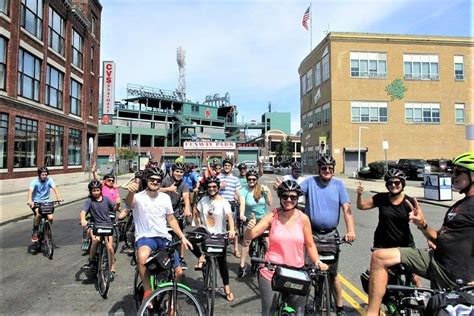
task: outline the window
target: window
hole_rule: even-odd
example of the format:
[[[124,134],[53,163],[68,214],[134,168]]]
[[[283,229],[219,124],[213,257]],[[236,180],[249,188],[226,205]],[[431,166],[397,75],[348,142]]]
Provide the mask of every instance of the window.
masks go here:
[[[383,122],[387,122],[388,119],[387,102],[372,102],[352,101],[351,104],[351,113],[352,117],[351,122],[355,123],[364,122],[371,122],[376,123]]]
[[[306,92],[308,92],[312,89],[313,85],[313,71],[311,68],[306,74]]]
[[[327,103],[322,106],[322,111],[321,116],[322,124],[329,124],[330,118],[330,103]]]
[[[7,167],[7,157],[8,149],[7,145],[8,135],[8,114],[4,113],[0,113],[0,169],[6,169]]]
[[[301,118],[301,123],[302,129],[306,129],[307,128],[306,125],[306,113],[302,115]]]
[[[455,80],[464,80],[464,69],[463,60],[463,56],[454,56],[454,66],[455,76]]]
[[[45,139],[45,149],[44,166],[63,166],[63,143],[64,127],[51,124],[46,124]]]
[[[317,62],[315,66],[315,74],[314,72],[315,78],[315,87],[319,86],[321,83],[321,63],[319,62]]]
[[[307,90],[307,85],[306,74],[305,74],[300,78],[301,82],[301,95],[304,96],[306,94]]]
[[[314,123],[313,118],[314,120],[313,115],[313,111],[311,111],[307,113],[308,127],[308,128],[312,128],[313,126],[313,121]]]
[[[406,103],[405,106],[405,119],[406,123],[439,123],[440,121],[440,104],[420,103]]]
[[[43,8],[43,0],[21,0],[21,26],[27,30],[30,33],[42,41],[42,30]]]
[[[17,116],[15,119],[15,127],[14,150],[14,167],[18,168],[31,167],[37,167],[37,160],[36,158],[37,154],[38,132],[38,123],[37,121]]]
[[[322,59],[322,81],[324,82],[329,79],[329,56],[327,53]]]
[[[439,80],[439,74],[438,55],[426,55],[414,54],[412,55],[406,54],[403,55],[404,65],[404,78],[408,80]]]
[[[81,95],[82,85],[73,79],[71,79],[70,100],[70,113],[75,114],[73,115],[81,116]]]
[[[9,15],[9,0],[0,0],[0,12],[5,13],[3,14]]]
[[[319,107],[315,109],[315,122],[316,126],[320,126],[321,124],[321,107]]]
[[[6,88],[6,74],[7,48],[7,40],[3,37],[0,36],[0,90],[5,90]]]
[[[368,78],[387,78],[387,60],[386,53],[366,52],[350,52],[351,70],[351,77]]]
[[[92,70],[90,70],[93,74],[94,72],[94,52],[95,50],[93,44],[91,47],[91,60],[90,69]]]
[[[77,66],[77,67],[82,69],[83,55],[83,39],[81,35],[73,29],[72,42],[72,61],[73,65]]]
[[[90,89],[89,102],[89,117],[92,118],[94,113],[93,112],[93,104],[94,98],[93,89]]]
[[[192,113],[199,113],[199,105],[192,105],[191,109]]]
[[[64,56],[64,45],[65,41],[64,36],[65,33],[64,28],[65,23],[63,18],[53,9],[50,6],[49,11],[48,42],[48,46],[60,54]]]
[[[96,35],[97,19],[97,17],[92,12],[91,27],[91,33],[92,35]]]
[[[464,124],[465,122],[465,114],[464,104],[455,104],[455,123],[458,124]]]
[[[45,104],[50,106],[61,110],[63,107],[62,96],[63,98],[63,73],[52,67],[48,65],[46,75],[46,87]]]
[[[68,165],[72,166],[77,165],[81,165],[82,163],[81,155],[82,139],[82,135],[81,131],[73,129],[70,129],[69,132],[68,156]]]
[[[28,53],[28,52],[20,48],[19,52],[18,79],[18,95],[37,101],[39,101],[40,78],[41,68],[41,60]]]

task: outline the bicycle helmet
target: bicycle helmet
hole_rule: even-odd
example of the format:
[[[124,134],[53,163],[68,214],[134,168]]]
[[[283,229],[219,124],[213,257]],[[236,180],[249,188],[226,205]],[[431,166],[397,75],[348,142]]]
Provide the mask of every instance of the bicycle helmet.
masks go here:
[[[37,169],[38,175],[42,175],[40,174],[46,172],[49,176],[49,171],[47,167],[43,166],[44,167],[40,167]]]
[[[172,169],[172,171],[179,170],[185,171],[185,167],[184,163],[180,162],[175,162],[177,163],[173,164]]]
[[[136,178],[142,178],[143,174],[144,174],[143,171],[137,171],[137,173],[136,171],[134,175],[135,177]]]
[[[102,189],[102,184],[101,182],[97,180],[95,180],[91,181],[88,185],[88,188],[90,192],[94,189],[97,188]]]
[[[474,151],[469,151],[463,153],[459,155],[452,161],[453,165],[465,168],[472,172],[474,172]]]
[[[227,157],[223,160],[222,165],[225,165],[226,163],[231,165],[232,166],[233,166],[233,162],[231,158],[229,157]]]
[[[324,154],[319,158],[317,162],[318,166],[326,165],[330,165],[334,166],[336,165],[336,161],[334,159],[331,155]]]
[[[301,163],[297,161],[294,161],[291,165],[291,169],[294,170],[301,170]]]
[[[292,180],[285,180],[279,185],[277,189],[277,194],[279,198],[283,193],[287,192],[292,191],[296,192],[298,195],[299,196],[303,194],[299,185],[296,181]]]
[[[162,178],[163,178],[164,175],[162,170],[158,167],[153,167],[145,170],[146,177],[147,179],[153,176],[158,176]]]
[[[252,176],[257,178],[257,179],[259,178],[259,174],[257,170],[253,169],[251,169],[247,172],[246,177],[246,178],[251,177],[252,177]]]
[[[384,180],[386,183],[389,179],[394,178],[398,178],[402,182],[402,186],[404,187],[406,183],[406,178],[407,178],[403,171],[400,170],[395,168],[396,169],[391,169],[386,172],[384,176]]]
[[[218,177],[214,176],[211,176],[206,178],[206,186],[210,184],[211,183],[215,183],[218,187],[219,189],[220,187],[220,179]]]
[[[107,174],[103,176],[103,180],[112,179],[113,179],[115,180],[115,176],[112,174]]]
[[[238,165],[238,169],[241,170],[246,170],[247,168],[247,167],[245,163],[241,163]]]

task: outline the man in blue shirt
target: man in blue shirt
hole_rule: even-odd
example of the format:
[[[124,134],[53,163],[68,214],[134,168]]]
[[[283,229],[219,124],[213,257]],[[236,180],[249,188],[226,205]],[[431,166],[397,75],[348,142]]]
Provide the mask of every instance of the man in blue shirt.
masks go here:
[[[346,228],[346,232],[345,239],[350,242],[354,241],[356,236],[355,234],[354,223],[349,196],[343,182],[339,179],[333,178],[334,172],[334,168],[336,163],[333,157],[328,155],[322,155],[318,161],[319,175],[305,179],[300,185],[301,189],[306,196],[306,201],[305,212],[310,218],[312,227],[313,235],[316,240],[338,237],[339,235],[337,228],[340,216],[340,209],[342,206]],[[336,309],[337,315],[345,315],[343,310],[342,291],[341,284],[337,277],[338,254],[336,257],[335,262],[329,265],[329,272],[336,294]]]
[[[38,208],[33,207],[35,202],[45,202],[50,201],[50,189],[52,189],[56,196],[56,200],[60,201],[62,200],[60,197],[59,192],[53,180],[48,177],[49,171],[47,167],[41,167],[37,169],[38,174],[38,178],[33,180],[30,185],[28,192],[27,203],[33,211],[34,216],[33,229],[33,233],[31,238],[32,242],[38,242],[38,230],[41,217],[38,211]],[[49,222],[52,224],[53,220],[53,216],[51,213],[48,217]]]

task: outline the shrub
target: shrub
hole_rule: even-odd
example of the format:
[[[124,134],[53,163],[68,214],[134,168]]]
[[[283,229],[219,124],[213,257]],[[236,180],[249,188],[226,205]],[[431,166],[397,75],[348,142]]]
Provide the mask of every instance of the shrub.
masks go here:
[[[377,179],[378,179],[382,178],[385,172],[385,165],[383,161],[373,162],[368,164],[369,167],[371,172],[370,173],[372,178]]]

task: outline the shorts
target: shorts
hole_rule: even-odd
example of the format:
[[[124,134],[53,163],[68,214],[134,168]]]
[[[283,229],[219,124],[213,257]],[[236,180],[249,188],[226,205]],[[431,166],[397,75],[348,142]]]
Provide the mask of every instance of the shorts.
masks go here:
[[[450,288],[456,288],[458,287],[455,282],[451,280],[443,269],[434,259],[434,252],[430,250],[417,249],[404,247],[399,248],[401,256],[401,263],[405,265],[410,271],[414,273],[430,280],[431,282],[431,288],[437,289]]]
[[[171,242],[171,241],[165,238],[161,237],[142,237],[136,241],[135,244],[135,249],[139,249],[141,247],[146,246],[151,249],[152,252],[167,247]],[[180,262],[178,253],[176,250],[173,255],[173,263],[174,267],[176,267],[180,266]]]

